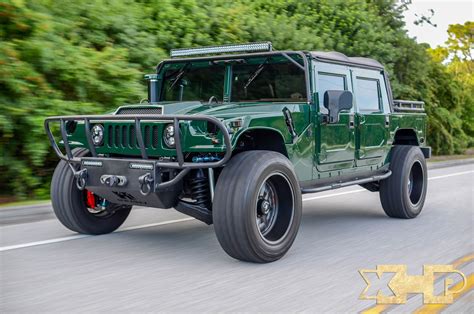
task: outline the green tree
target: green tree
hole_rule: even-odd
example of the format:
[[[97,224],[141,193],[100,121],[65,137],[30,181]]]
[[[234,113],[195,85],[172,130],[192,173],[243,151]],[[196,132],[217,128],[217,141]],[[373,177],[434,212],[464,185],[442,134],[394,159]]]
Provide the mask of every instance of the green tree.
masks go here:
[[[391,76],[395,97],[424,100],[429,114],[429,143],[437,154],[460,152],[472,143],[473,129],[473,87],[471,50],[472,44],[472,22],[450,27],[450,39],[445,48],[430,52],[407,35],[402,16],[410,2],[400,4],[394,0],[252,0],[95,0],[58,1],[52,0],[1,0],[0,5],[0,147],[2,152],[0,170],[4,177],[0,184],[1,191],[19,196],[48,197],[50,175],[57,161],[51,150],[43,129],[43,119],[49,115],[103,113],[124,103],[135,103],[146,96],[142,74],[153,72],[155,64],[167,57],[170,48],[266,40],[271,40],[277,49],[310,50],[336,50],[351,56],[362,56],[375,58],[385,64]]]
[[[448,30],[448,39],[444,46],[439,46],[429,51],[434,61],[441,65],[450,75],[451,84],[455,84],[455,88],[457,104],[456,114],[460,119],[460,126],[463,132],[467,137],[460,137],[465,143],[462,148],[467,146],[472,147],[474,144],[474,61],[472,57],[472,51],[474,47],[474,22],[469,21],[463,24],[457,24],[449,25]],[[452,116],[454,112],[451,112],[445,116]]]

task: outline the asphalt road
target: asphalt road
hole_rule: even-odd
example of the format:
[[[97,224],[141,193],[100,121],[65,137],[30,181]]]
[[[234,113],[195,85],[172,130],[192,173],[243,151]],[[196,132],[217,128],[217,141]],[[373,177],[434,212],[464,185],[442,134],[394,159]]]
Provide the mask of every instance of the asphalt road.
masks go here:
[[[327,312],[355,312],[371,308],[375,301],[360,300],[359,296],[365,286],[358,269],[372,269],[381,264],[406,264],[410,275],[421,275],[423,264],[454,264],[466,275],[474,272],[474,210],[473,205],[474,179],[474,165],[465,165],[430,170],[429,190],[424,210],[418,218],[411,220],[399,220],[386,217],[382,210],[377,194],[355,187],[304,196],[304,211],[301,228],[293,247],[283,259],[271,264],[261,265],[239,262],[227,256],[217,242],[213,228],[171,210],[140,208],[134,210],[124,226],[117,233],[101,236],[78,236],[61,226],[52,213],[48,205],[0,210],[0,313],[21,312],[176,311],[253,311],[276,312],[288,311]],[[474,289],[456,298],[455,303],[444,309],[449,312],[474,312]],[[406,304],[382,309],[395,312],[409,312],[422,305],[421,295],[413,295]],[[443,284],[443,279],[436,282],[437,291]],[[373,295],[377,290],[372,287],[368,292]]]

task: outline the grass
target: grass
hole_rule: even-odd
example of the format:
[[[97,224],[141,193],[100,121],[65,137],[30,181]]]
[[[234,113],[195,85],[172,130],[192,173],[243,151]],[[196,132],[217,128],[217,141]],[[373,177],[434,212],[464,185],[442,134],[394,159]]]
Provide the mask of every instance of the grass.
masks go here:
[[[471,149],[466,150],[464,154],[454,155],[450,155],[432,156],[432,158],[428,161],[433,162],[437,162],[454,160],[467,159],[474,158],[474,148],[469,148]]]
[[[433,157],[429,159],[429,162],[440,162],[445,161],[456,160],[469,159],[474,158],[474,155],[448,155],[446,156],[431,156]]]
[[[3,208],[8,207],[21,206],[34,205],[38,205],[47,204],[51,202],[48,200],[26,200],[24,201],[17,201],[4,203],[0,204],[0,209]]]

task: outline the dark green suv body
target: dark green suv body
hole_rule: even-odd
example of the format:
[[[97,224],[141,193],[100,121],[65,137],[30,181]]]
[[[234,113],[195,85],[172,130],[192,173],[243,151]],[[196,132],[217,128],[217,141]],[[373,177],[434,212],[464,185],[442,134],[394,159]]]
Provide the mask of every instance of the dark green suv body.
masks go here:
[[[114,231],[125,220],[132,205],[166,208],[172,207],[209,224],[214,223],[217,236],[226,252],[238,259],[257,262],[268,262],[280,258],[290,247],[296,235],[301,215],[301,194],[318,192],[358,184],[372,191],[379,191],[384,210],[391,217],[412,218],[418,215],[424,203],[427,177],[425,159],[430,156],[430,148],[426,146],[426,116],[421,102],[393,100],[388,76],[382,65],[375,60],[364,58],[350,58],[335,52],[312,52],[272,51],[269,43],[176,50],[175,55],[208,54],[214,52],[244,51],[246,53],[174,58],[159,63],[155,74],[147,75],[149,89],[148,99],[140,104],[123,106],[108,115],[52,117],[47,119],[45,125],[54,149],[62,160],[55,172],[52,185],[52,198],[55,211],[62,223],[76,232],[98,234]],[[57,141],[50,128],[51,122],[60,122],[61,140]],[[57,142],[64,146],[65,154],[61,152]],[[249,52],[263,48],[270,51]]]

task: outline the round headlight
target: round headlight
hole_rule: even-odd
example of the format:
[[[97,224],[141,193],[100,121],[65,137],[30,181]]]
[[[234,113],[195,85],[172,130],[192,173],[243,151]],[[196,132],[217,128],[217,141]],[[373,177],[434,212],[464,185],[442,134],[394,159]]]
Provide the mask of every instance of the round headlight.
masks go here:
[[[94,145],[98,146],[103,144],[104,134],[104,129],[102,125],[98,124],[97,124],[93,126],[91,132],[92,141]]]
[[[167,147],[168,146],[170,148],[174,148],[175,146],[174,131],[175,133],[174,126],[175,125],[170,124],[166,126],[163,133],[163,139]]]

